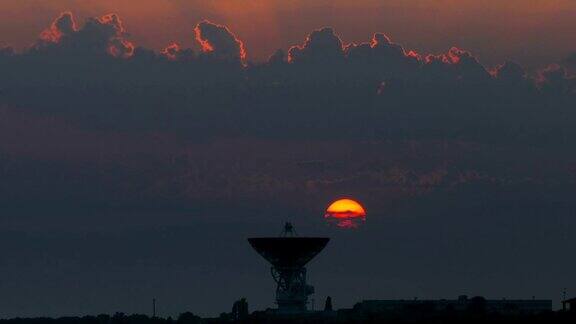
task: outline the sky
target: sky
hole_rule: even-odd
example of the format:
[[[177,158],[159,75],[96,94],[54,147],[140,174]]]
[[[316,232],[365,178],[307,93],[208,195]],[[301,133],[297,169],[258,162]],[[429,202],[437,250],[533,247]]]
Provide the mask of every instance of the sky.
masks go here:
[[[117,312],[150,314],[152,297],[157,299],[159,315],[175,316],[185,311],[212,317],[230,309],[234,301],[246,296],[252,311],[272,307],[274,287],[267,263],[247,244],[247,237],[277,235],[286,221],[292,221],[300,235],[330,236],[330,244],[308,267],[309,282],[316,287],[316,306],[331,295],[335,308],[349,308],[362,299],[454,298],[464,295],[492,298],[547,298],[557,307],[564,288],[570,296],[576,294],[576,260],[570,256],[576,243],[576,152],[576,51],[573,1],[330,1],[137,1],[5,1],[0,1],[0,217],[0,298],[0,317],[85,315]],[[332,226],[323,218],[331,202],[342,197],[358,199],[366,209],[366,220],[357,228]]]
[[[569,0],[522,0],[500,1],[447,0],[385,1],[366,0],[352,1],[339,0],[335,1],[269,1],[257,0],[241,1],[233,0],[211,1],[167,0],[145,0],[136,2],[129,0],[114,1],[108,0],[7,0],[0,2],[0,41],[22,49],[35,41],[39,32],[61,12],[67,10],[73,11],[80,21],[92,16],[100,16],[111,12],[118,13],[129,27],[128,31],[135,43],[160,50],[174,40],[187,45],[192,44],[192,30],[194,25],[202,19],[209,19],[228,26],[246,43],[250,59],[263,61],[278,48],[286,48],[297,43],[312,30],[327,26],[333,27],[346,43],[368,41],[374,32],[383,32],[407,47],[422,52],[441,53],[453,46],[463,47],[477,54],[485,64],[494,65],[506,59],[512,58],[529,69],[539,68],[550,62],[556,62],[571,53],[576,35],[576,2]]]

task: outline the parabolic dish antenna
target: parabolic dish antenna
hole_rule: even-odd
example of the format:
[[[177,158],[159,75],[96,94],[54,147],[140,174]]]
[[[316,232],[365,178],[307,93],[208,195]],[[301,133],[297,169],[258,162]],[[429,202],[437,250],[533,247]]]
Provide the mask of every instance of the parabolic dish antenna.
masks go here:
[[[250,238],[248,240],[251,246],[272,265],[271,269],[273,277],[277,284],[276,293],[276,300],[279,312],[284,313],[305,312],[307,309],[308,296],[314,292],[314,288],[306,283],[306,270],[305,265],[324,249],[330,238],[320,237],[297,237],[291,224],[286,222],[282,237],[272,237]]]

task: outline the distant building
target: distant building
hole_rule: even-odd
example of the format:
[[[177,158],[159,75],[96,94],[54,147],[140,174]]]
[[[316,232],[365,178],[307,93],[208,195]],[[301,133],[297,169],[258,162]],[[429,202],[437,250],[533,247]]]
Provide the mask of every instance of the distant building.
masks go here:
[[[326,299],[325,304],[324,311],[327,312],[332,312],[333,310],[332,299],[329,295]]]
[[[576,311],[576,298],[573,298],[569,299],[562,301],[564,311]]]
[[[480,311],[488,313],[513,314],[533,314],[552,311],[552,300],[529,299],[525,300],[512,299],[488,300],[481,297],[468,298],[467,296],[461,296],[457,299],[451,300],[442,299],[438,300],[421,300],[417,299],[409,300],[365,300],[355,305],[353,311],[368,315],[373,314],[398,313],[419,311],[424,312],[442,312],[453,311],[457,312]]]
[[[231,315],[233,320],[243,320],[247,318],[249,314],[248,305],[248,304],[245,298],[243,298],[239,300],[235,302],[234,302]]]

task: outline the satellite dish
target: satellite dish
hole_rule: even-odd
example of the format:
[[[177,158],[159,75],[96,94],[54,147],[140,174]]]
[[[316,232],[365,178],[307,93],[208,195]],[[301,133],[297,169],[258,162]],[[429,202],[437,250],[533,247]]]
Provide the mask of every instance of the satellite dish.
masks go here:
[[[266,237],[264,238],[249,238],[248,240],[252,247],[271,264],[275,267],[284,268],[296,268],[303,267],[325,248],[330,238],[312,237]]]
[[[306,283],[306,270],[305,265],[324,249],[330,238],[320,237],[296,237],[292,224],[286,223],[282,237],[272,237],[250,238],[248,240],[251,246],[272,265],[271,269],[273,277],[277,284],[276,293],[276,302],[278,306],[278,312],[285,313],[304,312],[307,310],[308,296],[314,292],[314,288]]]

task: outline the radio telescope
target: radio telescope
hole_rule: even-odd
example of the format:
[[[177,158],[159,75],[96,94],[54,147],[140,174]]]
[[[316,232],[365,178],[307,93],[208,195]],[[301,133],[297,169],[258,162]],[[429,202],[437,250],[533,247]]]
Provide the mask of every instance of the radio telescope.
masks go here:
[[[308,296],[314,293],[314,287],[306,283],[306,270],[305,265],[324,249],[330,238],[320,237],[299,237],[297,236],[291,223],[286,223],[281,237],[272,237],[250,238],[248,240],[251,246],[272,265],[271,270],[272,275],[277,285],[276,290],[276,302],[278,306],[278,312],[283,313],[296,313],[307,311]]]

